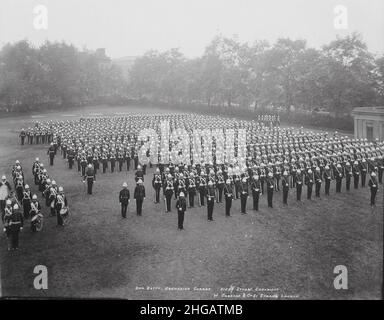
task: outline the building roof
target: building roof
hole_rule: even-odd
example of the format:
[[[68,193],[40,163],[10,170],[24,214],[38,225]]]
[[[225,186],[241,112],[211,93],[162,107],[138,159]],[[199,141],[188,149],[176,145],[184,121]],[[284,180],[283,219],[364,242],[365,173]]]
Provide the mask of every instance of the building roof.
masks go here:
[[[384,116],[384,106],[378,106],[374,107],[358,107],[353,109],[352,114],[353,115],[373,115]]]

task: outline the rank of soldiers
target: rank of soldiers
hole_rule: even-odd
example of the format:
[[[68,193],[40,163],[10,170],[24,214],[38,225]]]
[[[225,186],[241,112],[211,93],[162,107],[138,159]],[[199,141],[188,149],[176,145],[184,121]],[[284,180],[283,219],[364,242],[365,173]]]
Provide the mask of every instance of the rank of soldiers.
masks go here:
[[[225,213],[229,216],[233,200],[240,199],[241,205],[241,213],[246,214],[247,198],[252,196],[252,209],[259,210],[259,197],[266,194],[269,207],[273,207],[273,198],[275,193],[281,190],[283,203],[288,205],[288,195],[291,189],[295,190],[297,202],[301,200],[304,187],[307,199],[311,199],[313,190],[315,197],[320,197],[323,188],[325,195],[329,197],[331,181],[335,181],[336,193],[341,192],[343,184],[348,192],[352,188],[369,186],[371,190],[371,205],[374,206],[378,184],[382,184],[384,144],[378,141],[369,142],[365,139],[354,139],[336,134],[332,135],[325,132],[315,132],[298,129],[269,126],[256,120],[247,121],[218,117],[210,117],[193,114],[137,114],[123,117],[84,118],[73,121],[58,121],[38,122],[37,127],[51,130],[52,136],[48,153],[51,164],[58,149],[71,170],[77,161],[77,169],[88,183],[88,193],[92,193],[91,187],[96,178],[96,172],[121,172],[123,168],[129,171],[133,161],[137,186],[134,193],[137,205],[137,214],[141,214],[142,203],[145,198],[144,180],[148,167],[156,166],[152,182],[155,203],[160,203],[162,194],[166,212],[172,211],[172,198],[179,200],[181,193],[188,207],[207,205],[207,218],[211,222],[214,203],[225,201]],[[126,195],[120,199],[122,204],[127,204]],[[122,207],[122,213],[127,211]]]

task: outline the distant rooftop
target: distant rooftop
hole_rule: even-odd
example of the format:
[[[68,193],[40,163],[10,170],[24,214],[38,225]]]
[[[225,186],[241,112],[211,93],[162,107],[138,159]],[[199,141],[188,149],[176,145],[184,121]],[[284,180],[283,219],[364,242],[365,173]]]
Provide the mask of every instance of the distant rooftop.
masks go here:
[[[373,114],[384,115],[384,106],[377,106],[375,107],[358,107],[353,109],[352,114],[352,115],[356,114]]]

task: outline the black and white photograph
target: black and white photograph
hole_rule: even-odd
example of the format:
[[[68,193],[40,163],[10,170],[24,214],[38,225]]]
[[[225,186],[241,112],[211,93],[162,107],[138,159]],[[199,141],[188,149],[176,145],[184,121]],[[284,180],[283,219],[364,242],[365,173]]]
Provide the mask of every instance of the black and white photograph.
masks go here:
[[[383,296],[384,64],[384,0],[117,0],[0,0],[0,300],[112,299],[148,301],[136,314],[173,317],[179,312],[222,315],[241,314],[241,302],[269,300],[381,300]],[[196,300],[197,310],[160,309],[150,304],[153,300],[168,302],[179,300]],[[211,305],[197,303],[210,300]]]

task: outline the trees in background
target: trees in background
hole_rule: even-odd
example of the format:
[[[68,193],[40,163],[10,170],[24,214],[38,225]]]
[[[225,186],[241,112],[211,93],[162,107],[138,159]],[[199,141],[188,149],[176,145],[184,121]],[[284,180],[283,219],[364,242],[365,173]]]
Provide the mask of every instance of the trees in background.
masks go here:
[[[21,41],[14,44],[4,46],[0,52],[0,106],[11,111],[17,111],[30,110],[41,107],[74,106],[101,101],[104,97],[119,94],[126,93],[126,85],[122,79],[121,70],[115,66],[110,64],[110,59],[100,52],[80,51],[73,46],[63,43],[46,42],[39,48],[34,48],[26,41]]]
[[[0,106],[13,110],[33,109],[43,106],[49,107],[123,101],[127,101],[127,97],[173,106],[205,107],[209,109],[219,107],[230,112],[239,108],[250,110],[273,110],[287,114],[294,110],[308,113],[321,110],[339,117],[349,113],[354,107],[384,105],[384,56],[373,56],[358,34],[353,34],[346,37],[337,39],[319,49],[309,48],[304,40],[278,39],[273,45],[265,41],[257,41],[253,44],[243,43],[236,37],[228,38],[218,35],[208,45],[201,57],[190,59],[186,57],[176,48],[163,52],[152,50],[137,58],[125,78],[120,67],[112,63],[103,50],[90,51],[80,50],[69,44],[47,42],[38,48],[33,48],[26,40],[4,46],[0,52]]]
[[[168,103],[179,103],[192,102],[196,104],[217,105],[228,108],[239,107],[271,108],[289,112],[294,109],[307,111],[322,110],[338,116],[348,113],[355,107],[370,106],[383,103],[384,57],[373,57],[358,34],[353,34],[344,38],[339,38],[320,49],[308,48],[305,40],[278,39],[273,45],[263,41],[258,41],[251,45],[239,41],[236,37],[230,38],[218,36],[207,46],[203,55],[192,60],[186,58],[176,50],[164,52],[151,51],[135,61],[131,71],[130,88],[150,100]]]

